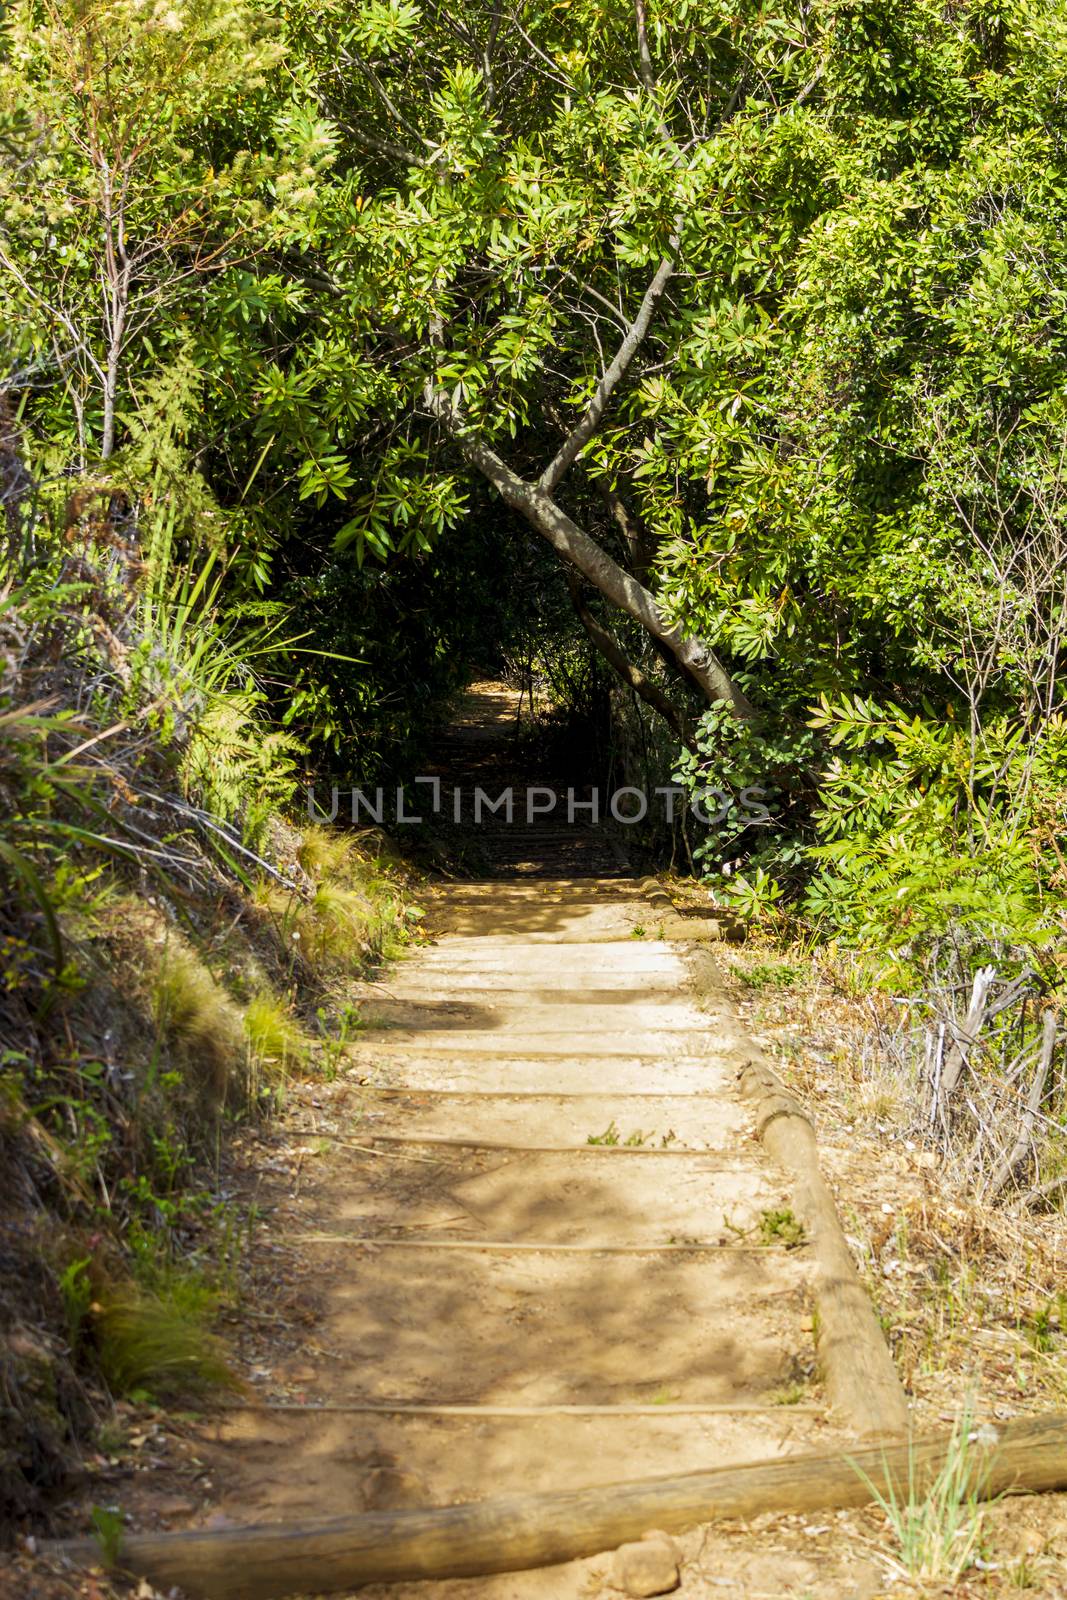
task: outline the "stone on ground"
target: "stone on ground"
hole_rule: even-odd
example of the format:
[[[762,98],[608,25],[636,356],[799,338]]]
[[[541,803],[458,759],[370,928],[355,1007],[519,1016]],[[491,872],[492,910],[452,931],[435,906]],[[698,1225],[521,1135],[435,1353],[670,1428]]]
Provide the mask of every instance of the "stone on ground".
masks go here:
[[[615,1552],[612,1564],[612,1580],[615,1586],[628,1596],[641,1598],[670,1593],[678,1588],[680,1581],[680,1552],[674,1540],[663,1531],[653,1530],[644,1535],[641,1540],[622,1545]]]

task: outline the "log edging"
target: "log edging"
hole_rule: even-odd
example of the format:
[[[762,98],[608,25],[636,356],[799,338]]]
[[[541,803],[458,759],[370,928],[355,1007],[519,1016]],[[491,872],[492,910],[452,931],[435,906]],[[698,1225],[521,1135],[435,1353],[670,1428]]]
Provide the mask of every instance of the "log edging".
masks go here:
[[[798,1103],[782,1104],[780,1082],[761,1064],[749,1061],[738,1074],[742,1093],[757,1100],[757,1128],[764,1146],[792,1180],[793,1206],[810,1240],[815,1270],[815,1294],[818,1316],[816,1347],[831,1405],[860,1437],[897,1437],[907,1431],[909,1414],[908,1401],[873,1306],[859,1276],[839,1219],[834,1199],[819,1166],[817,1146],[811,1121]],[[759,1108],[773,1101],[762,1118]]]
[[[744,939],[744,929],[724,907],[721,916],[706,918],[687,914],[667,891],[660,880],[654,877],[646,877],[638,880],[637,886],[644,898],[663,919],[663,937],[668,940],[704,941],[715,942],[722,940],[737,941]]]
[[[765,1149],[790,1178],[793,1208],[806,1233],[814,1261],[817,1320],[816,1347],[830,1403],[843,1422],[861,1438],[902,1436],[910,1426],[908,1401],[878,1318],[854,1263],[830,1189],[821,1170],[814,1127],[808,1112],[775,1072],[749,1035],[729,998],[710,950],[690,953],[690,968],[727,1014],[744,1057],[737,1072],[741,1094],[753,1101],[756,1132]]]
[[[147,1580],[163,1592],[175,1585],[204,1600],[277,1600],[298,1594],[337,1593],[370,1583],[472,1577],[545,1566],[601,1553],[655,1528],[675,1533],[720,1518],[748,1518],[761,1513],[796,1514],[868,1504],[879,1494],[905,1500],[924,1493],[960,1442],[950,1431],[865,1448],[824,1450],[694,1473],[412,1511],[366,1513],[315,1524],[275,1524],[124,1537],[112,1567]],[[979,1498],[1067,1489],[1067,1416],[1061,1413],[973,1430],[964,1469],[968,1488]],[[46,1544],[46,1552],[83,1566],[103,1564],[97,1542],[86,1538]]]

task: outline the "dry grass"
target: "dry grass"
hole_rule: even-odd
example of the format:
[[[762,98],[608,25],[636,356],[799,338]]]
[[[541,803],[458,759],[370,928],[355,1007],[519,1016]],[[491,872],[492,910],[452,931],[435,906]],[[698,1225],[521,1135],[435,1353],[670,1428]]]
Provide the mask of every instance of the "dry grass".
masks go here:
[[[970,1190],[965,1172],[924,1143],[916,1126],[913,1087],[875,1047],[874,1011],[889,1004],[885,998],[845,992],[819,966],[753,943],[740,948],[717,947],[716,955],[737,1008],[786,1080],[814,1113],[823,1165],[835,1189],[842,1218],[920,1421],[936,1425],[957,1415],[962,1395],[973,1392],[978,1421],[1060,1406],[1067,1398],[1067,1219],[985,1203]],[[799,969],[791,986],[745,982],[740,973],[785,961]]]
[[[298,892],[288,892],[273,880],[262,880],[254,891],[257,903],[269,916],[290,959],[323,983],[360,972],[370,962],[397,954],[407,935],[403,888],[359,851],[350,834],[314,825],[304,831],[295,854],[308,883]]]
[[[341,829],[312,824],[303,829],[296,851],[298,863],[313,882],[349,877],[359,861],[352,836]]]
[[[251,1059],[252,1072],[254,1077],[283,1078],[307,1060],[310,1043],[286,1003],[270,991],[264,990],[252,998],[245,1009],[243,1023]]]
[[[243,1022],[239,1008],[194,950],[173,934],[160,952],[158,964],[151,978],[152,1013],[161,1038],[181,1063],[187,1085],[204,1108],[216,1111],[223,1107],[237,1091],[244,1094],[247,1056]]]

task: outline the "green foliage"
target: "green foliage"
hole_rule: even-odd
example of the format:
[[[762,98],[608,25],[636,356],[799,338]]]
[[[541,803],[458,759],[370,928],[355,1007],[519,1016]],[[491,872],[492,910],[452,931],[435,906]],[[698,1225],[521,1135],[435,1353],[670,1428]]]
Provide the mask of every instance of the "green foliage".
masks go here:
[[[391,423],[388,444],[360,459],[335,427],[299,481],[352,504],[338,543],[374,557],[440,545],[464,508],[463,463],[425,421],[424,386],[429,376],[518,469],[535,473],[587,399],[620,332],[609,306],[635,307],[677,221],[681,265],[652,333],[566,489],[567,507],[618,550],[598,511],[595,484],[621,492],[648,532],[660,597],[680,623],[715,646],[761,711],[748,726],[709,711],[677,770],[686,786],[723,792],[727,811],[699,841],[695,857],[709,871],[738,862],[728,893],[750,917],[798,903],[827,932],[856,943],[907,943],[909,960],[952,919],[980,917],[1032,944],[1050,924],[1062,869],[1051,844],[1063,803],[1056,674],[1063,509],[1058,457],[1064,341],[1061,296],[1064,128],[1049,93],[1047,63],[1063,53],[1057,15],[1022,4],[990,26],[979,10],[903,1],[827,9],[807,18],[747,7],[727,23],[716,4],[659,7],[651,21],[652,90],[637,74],[634,35],[596,7],[527,20],[523,39],[476,6],[460,26],[415,8],[375,8],[354,21],[339,5],[290,12],[291,35],[357,140],[361,180],[320,233],[319,250],[346,304],[323,315],[347,350],[352,406]],[[812,705],[898,708],[893,760],[881,736],[834,746],[834,716],[810,719]],[[292,397],[307,418],[335,390],[340,360],[327,338],[310,350]],[[523,90],[500,98],[494,85],[521,57]],[[341,82],[330,63],[346,48],[364,64]],[[755,788],[768,815],[756,826],[743,796]],[[960,861],[984,861],[953,894]]]
[[[158,1397],[215,1386],[234,1387],[235,1380],[206,1328],[211,1304],[202,1295],[161,1297],[132,1286],[107,1291],[94,1310],[92,1321],[95,1355],[102,1374],[113,1392],[120,1395],[141,1391]]]
[[[737,975],[744,984],[756,990],[792,987],[803,980],[804,970],[800,967],[786,962],[756,962],[750,966],[740,969]]]
[[[1049,890],[1059,872],[1055,836],[1041,821],[1061,809],[1067,790],[1067,744],[1064,719],[1056,714],[1030,735],[1022,724],[1005,716],[987,718],[979,730],[926,714],[908,714],[896,706],[879,707],[858,697],[832,705],[825,698],[812,724],[828,729],[831,743],[848,752],[829,760],[814,821],[820,841],[808,853],[820,866],[804,895],[807,914],[850,940],[913,958],[955,927],[966,928],[977,961],[1006,937],[1035,958],[1056,939],[1060,895]]]
[[[292,954],[293,970],[310,971],[327,984],[361,970],[367,963],[396,955],[410,937],[412,920],[399,884],[371,860],[361,854],[343,831],[312,824],[304,830],[297,850],[301,866],[312,880],[310,890],[298,892],[285,890],[273,879],[262,879],[255,887],[256,899],[271,920],[284,947]]]
[[[118,417],[136,407],[139,384],[186,341],[203,314],[205,282],[225,297],[234,268],[296,237],[322,154],[287,128],[289,155],[281,158],[262,93],[283,52],[265,11],[248,0],[181,0],[149,10],[134,0],[95,0],[73,7],[46,2],[11,5],[5,13],[0,61],[0,126],[8,159],[0,164],[0,195],[6,220],[0,233],[0,255],[17,362],[59,371],[59,389],[44,398],[42,416],[53,446],[67,437],[85,464],[95,435],[103,458],[114,453]]]
[[[749,876],[736,874],[729,877],[722,891],[730,909],[747,921],[756,922],[773,922],[779,902],[783,899],[783,886],[769,875],[762,866],[756,866]]]

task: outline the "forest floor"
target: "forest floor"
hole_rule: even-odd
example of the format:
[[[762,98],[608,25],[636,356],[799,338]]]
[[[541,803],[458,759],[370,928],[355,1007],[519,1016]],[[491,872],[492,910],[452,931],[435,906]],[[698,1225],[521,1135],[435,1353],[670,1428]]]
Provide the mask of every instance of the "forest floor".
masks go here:
[[[721,986],[693,985],[685,946],[657,937],[655,914],[599,835],[542,825],[495,830],[472,847],[482,882],[439,881],[426,889],[426,942],[354,995],[363,1025],[326,1077],[292,1084],[284,1118],[244,1133],[231,1150],[231,1185],[250,1218],[242,1297],[226,1332],[241,1392],[185,1412],[122,1404],[84,1503],[119,1505],[131,1529],[216,1527],[409,1507],[694,1470],[845,1443],[850,1435],[828,1412],[815,1360],[810,1260],[803,1239],[790,1235],[788,1182],[765,1158],[735,1083],[751,1029],[818,1114],[822,1151],[851,1243],[871,1286],[920,1422],[1013,1415],[1058,1407],[1064,1387],[1053,1306],[1062,1257],[1049,1244],[1020,1255],[1010,1224],[959,1207],[849,1062],[855,1018],[811,977],[759,947],[723,948]],[[960,1580],[912,1582],[893,1567],[900,1549],[878,1509],[706,1526],[680,1538],[680,1596],[867,1598],[889,1593],[1067,1595],[1067,1497],[1007,1501],[985,1510],[974,1565]],[[609,1555],[541,1571],[359,1591],[391,1600],[566,1600],[615,1593]],[[507,709],[499,695],[474,707],[444,756],[454,773],[498,774]],[[92,1578],[50,1591],[39,1568],[18,1593],[93,1596]]]

